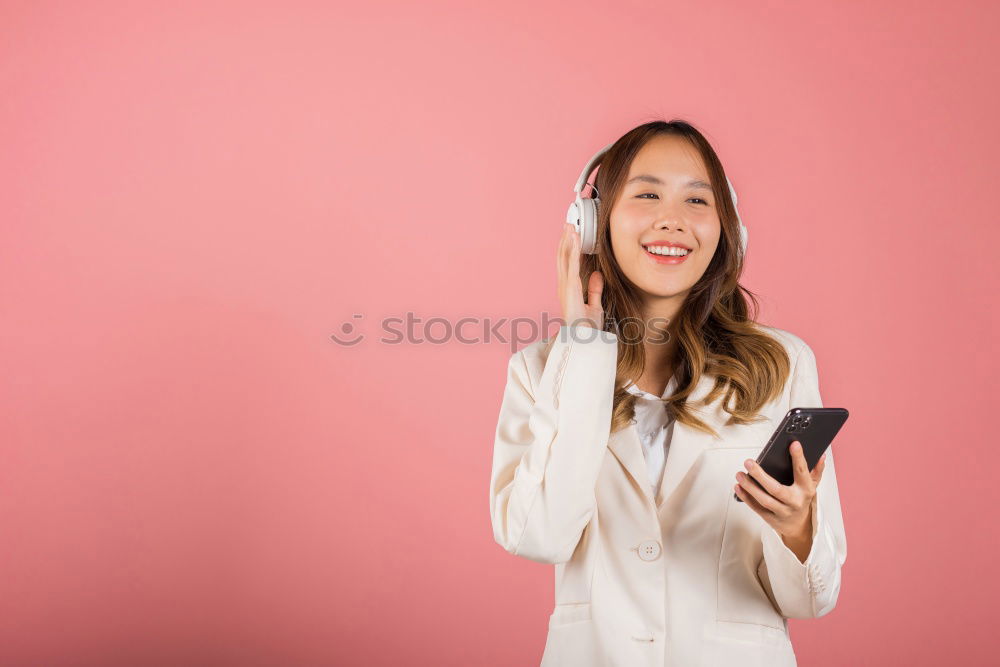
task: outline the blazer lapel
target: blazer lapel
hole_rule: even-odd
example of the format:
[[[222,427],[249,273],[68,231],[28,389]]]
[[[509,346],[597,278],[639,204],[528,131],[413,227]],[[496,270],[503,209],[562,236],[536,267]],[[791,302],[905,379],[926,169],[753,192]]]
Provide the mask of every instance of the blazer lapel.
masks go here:
[[[654,503],[646,469],[645,458],[635,424],[631,424],[625,428],[611,434],[608,447],[616,457],[633,481],[650,503]]]
[[[665,470],[656,500],[656,507],[662,507],[678,487],[700,455],[718,441],[713,435],[675,421],[665,466]],[[719,431],[719,424],[710,416],[703,411],[698,415],[701,419]]]
[[[637,430],[633,424],[611,435],[608,446],[637,486],[652,505],[658,507],[668,500],[702,452],[712,445],[717,439],[713,436],[675,421],[667,457],[664,474],[657,498],[653,497],[648,478],[645,460]],[[692,405],[705,396],[714,384],[714,378],[704,374],[687,402]],[[721,423],[714,405],[709,408],[696,408],[696,414],[719,432]]]

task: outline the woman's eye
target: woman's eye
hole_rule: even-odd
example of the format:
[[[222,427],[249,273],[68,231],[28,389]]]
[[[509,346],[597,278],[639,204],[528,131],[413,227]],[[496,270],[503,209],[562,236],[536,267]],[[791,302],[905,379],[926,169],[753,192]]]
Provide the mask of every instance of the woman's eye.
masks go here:
[[[694,200],[692,201],[697,201],[704,205],[708,205],[706,201],[700,198],[690,198],[689,201]],[[658,196],[653,193],[643,193],[635,197],[640,198],[644,197],[648,195],[654,197]]]

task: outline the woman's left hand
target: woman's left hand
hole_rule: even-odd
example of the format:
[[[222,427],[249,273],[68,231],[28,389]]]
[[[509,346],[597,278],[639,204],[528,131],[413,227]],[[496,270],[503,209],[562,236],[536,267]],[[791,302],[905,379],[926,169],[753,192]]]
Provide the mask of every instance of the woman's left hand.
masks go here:
[[[736,475],[738,482],[734,489],[739,497],[781,535],[784,542],[803,562],[811,549],[812,536],[811,505],[816,493],[816,487],[821,480],[825,463],[825,453],[819,460],[814,469],[810,472],[799,442],[794,440],[790,446],[795,481],[790,487],[782,484],[769,475],[752,459],[745,460],[745,466],[749,474],[740,471]]]

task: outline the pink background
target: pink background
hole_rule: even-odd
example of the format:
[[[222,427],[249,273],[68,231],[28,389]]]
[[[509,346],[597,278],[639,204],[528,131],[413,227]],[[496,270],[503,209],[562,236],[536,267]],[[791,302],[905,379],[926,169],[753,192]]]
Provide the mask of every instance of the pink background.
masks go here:
[[[737,188],[750,237],[746,286],[763,296],[763,321],[801,335],[817,352],[824,402],[852,410],[836,448],[849,549],[838,608],[824,619],[790,622],[801,665],[988,663],[995,640],[996,562],[996,373],[998,91],[995,2],[675,3],[633,0],[614,3],[360,3],[0,3],[0,512],[0,665],[530,665],[540,659],[552,597],[552,568],[508,555],[492,539],[487,503],[492,444],[510,343],[388,345],[377,341],[381,317],[558,317],[554,252],[574,182],[588,157],[634,125],[657,118],[685,117],[708,133]],[[351,320],[367,339],[350,348],[329,339]]]

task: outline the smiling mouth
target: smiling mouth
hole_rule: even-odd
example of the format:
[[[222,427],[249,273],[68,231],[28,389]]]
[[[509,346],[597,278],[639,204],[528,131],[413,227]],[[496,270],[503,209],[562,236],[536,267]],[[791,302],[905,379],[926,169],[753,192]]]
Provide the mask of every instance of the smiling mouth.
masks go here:
[[[647,253],[656,257],[685,257],[691,253],[692,251],[685,248],[670,246],[644,246],[644,248]]]

